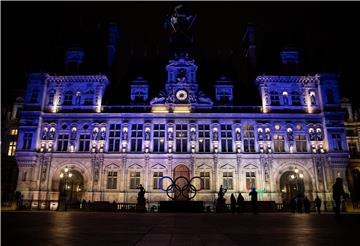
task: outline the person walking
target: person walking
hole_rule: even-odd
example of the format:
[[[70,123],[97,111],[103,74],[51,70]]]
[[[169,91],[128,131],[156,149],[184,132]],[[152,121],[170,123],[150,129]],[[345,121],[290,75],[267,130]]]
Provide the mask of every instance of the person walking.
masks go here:
[[[333,192],[333,198],[335,202],[335,214],[338,218],[340,215],[340,210],[341,202],[341,198],[345,198],[345,192],[343,188],[343,182],[342,178],[336,178],[335,184],[332,186]]]
[[[244,198],[240,192],[237,198],[237,212],[239,213],[241,212],[242,214],[243,210],[244,202]]]
[[[320,214],[321,202],[321,200],[318,195],[317,195],[315,200],[314,200],[316,208],[318,214]]]
[[[311,207],[310,200],[306,197],[308,196],[305,196],[304,201],[304,212],[309,214],[310,212],[310,205]]]
[[[249,194],[251,197],[251,201],[253,209],[253,211],[256,215],[258,210],[257,204],[258,206],[257,201],[257,193],[255,189],[256,188],[252,188],[250,193]]]
[[[231,207],[231,212],[234,213],[236,212],[236,199],[233,193],[232,192],[230,199],[231,205],[230,203]]]

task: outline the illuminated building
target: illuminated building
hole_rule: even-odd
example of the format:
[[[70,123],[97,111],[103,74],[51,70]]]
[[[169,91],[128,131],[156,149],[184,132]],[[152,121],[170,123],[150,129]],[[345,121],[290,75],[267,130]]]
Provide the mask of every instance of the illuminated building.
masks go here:
[[[223,76],[213,84],[213,96],[204,94],[197,81],[197,65],[190,52],[191,40],[181,25],[193,25],[190,16],[173,14],[178,20],[173,27],[171,43],[174,56],[166,66],[167,80],[163,82],[163,91],[153,98],[148,95],[153,82],[139,76],[132,82],[129,96],[120,91],[118,96],[131,98],[129,105],[106,105],[103,98],[111,82],[106,75],[73,75],[61,76],[44,73],[29,74],[24,109],[21,114],[16,156],[19,172],[17,188],[34,207],[56,207],[62,190],[71,189],[71,201],[114,201],[126,203],[136,203],[139,183],[144,186],[149,204],[169,199],[159,187],[159,180],[164,176],[176,177],[181,176],[193,177],[198,176],[204,180],[204,188],[193,198],[213,205],[220,184],[228,189],[227,196],[233,193],[248,193],[251,186],[259,190],[259,200],[269,200],[284,203],[299,194],[308,196],[312,201],[318,194],[324,202],[332,199],[331,188],[336,177],[345,177],[348,163],[348,153],[343,116],[341,108],[337,76],[333,74],[318,74],[305,76],[291,75],[261,75],[254,78],[262,103],[254,106],[234,105],[234,99],[240,95],[234,88],[234,82]],[[283,50],[281,55],[284,66],[296,66],[298,62],[298,53],[292,50]],[[66,53],[67,64],[79,65],[84,57],[82,51],[74,49]],[[66,169],[71,171],[70,184],[63,185],[60,175]],[[251,54],[255,52],[252,38],[248,38],[250,59],[255,58]],[[248,29],[248,35],[253,35],[254,27]],[[112,38],[112,45],[116,45],[116,38]],[[109,55],[109,66],[114,56]],[[186,17],[186,22],[179,21]]]

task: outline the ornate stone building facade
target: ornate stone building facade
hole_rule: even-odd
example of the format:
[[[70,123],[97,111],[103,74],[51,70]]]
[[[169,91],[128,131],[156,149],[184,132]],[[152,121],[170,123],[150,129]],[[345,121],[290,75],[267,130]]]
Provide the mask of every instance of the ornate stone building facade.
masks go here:
[[[214,97],[207,96],[201,89],[197,81],[197,66],[195,61],[187,55],[187,48],[192,40],[181,25],[193,25],[192,17],[176,13],[168,20],[173,29],[172,37],[175,54],[166,67],[168,77],[164,84],[164,89],[157,97],[149,98],[149,88],[152,84],[140,76],[131,83],[130,105],[105,105],[103,96],[110,82],[105,75],[84,75],[56,76],[43,73],[29,74],[27,91],[25,97],[24,108],[21,112],[16,158],[19,169],[17,189],[35,207],[55,209],[63,192],[70,194],[70,201],[113,201],[127,203],[136,203],[138,185],[142,184],[146,190],[146,199],[150,205],[169,198],[163,190],[169,185],[168,179],[160,178],[184,176],[188,178],[199,177],[203,180],[193,184],[200,189],[194,199],[212,204],[217,197],[217,192],[221,184],[228,189],[227,196],[233,193],[248,193],[250,188],[257,188],[260,200],[270,200],[279,203],[287,202],[298,194],[314,199],[318,194],[324,202],[331,200],[331,188],[336,177],[345,177],[348,163],[348,152],[337,78],[335,74],[318,74],[311,76],[278,76],[266,75],[258,76],[255,80],[263,104],[255,106],[234,105],[233,100],[238,96],[232,81],[222,76],[213,86]],[[293,50],[281,54],[285,64],[297,63]],[[128,96],[121,92],[119,96]]]

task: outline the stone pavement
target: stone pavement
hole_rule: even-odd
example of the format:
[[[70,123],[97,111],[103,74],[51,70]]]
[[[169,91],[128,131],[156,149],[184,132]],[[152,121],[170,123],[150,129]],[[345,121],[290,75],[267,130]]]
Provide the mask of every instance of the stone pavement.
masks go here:
[[[360,229],[360,214],[343,214],[339,220],[332,214],[296,214],[286,213],[242,214],[174,214],[150,213],[143,214],[137,213],[85,212],[66,212],[30,211],[22,212],[2,212],[2,245],[77,245],[142,245],[219,245],[223,246],[242,245],[341,245],[349,244],[358,245]]]

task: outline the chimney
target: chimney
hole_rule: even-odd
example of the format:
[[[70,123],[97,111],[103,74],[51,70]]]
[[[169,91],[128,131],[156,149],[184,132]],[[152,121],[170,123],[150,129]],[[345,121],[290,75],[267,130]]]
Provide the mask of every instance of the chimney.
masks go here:
[[[110,70],[113,64],[119,41],[119,34],[117,24],[113,22],[112,22],[108,24],[107,32],[108,31],[107,51],[107,66],[108,70]]]
[[[254,70],[256,66],[256,30],[255,23],[249,22],[247,25],[245,33],[243,39],[246,42],[246,46],[245,55],[247,58],[249,63],[252,70]]]
[[[290,48],[284,48],[280,53],[282,64],[283,70],[288,73],[295,73],[299,72],[299,53],[297,49],[293,47],[288,47]]]
[[[82,64],[84,56],[84,52],[81,48],[75,47],[73,48],[69,48],[65,53],[65,58],[66,72],[69,73],[79,73],[80,67],[81,63]]]

